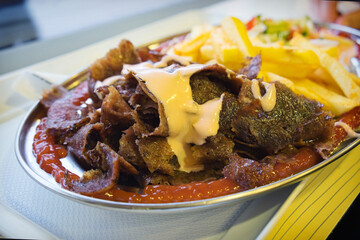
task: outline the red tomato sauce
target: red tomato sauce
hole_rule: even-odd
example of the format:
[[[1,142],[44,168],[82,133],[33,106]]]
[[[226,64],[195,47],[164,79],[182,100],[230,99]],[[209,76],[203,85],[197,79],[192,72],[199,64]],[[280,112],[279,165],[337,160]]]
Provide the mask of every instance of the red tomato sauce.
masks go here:
[[[321,161],[321,158],[319,154],[312,149],[311,148],[303,147],[297,153],[293,156],[291,161],[284,163],[278,163],[274,166],[274,170],[276,178],[275,181],[289,176],[293,174],[298,173],[311,167],[315,165]]]
[[[89,195],[93,197],[113,201],[140,203],[162,203],[179,202],[199,200],[221,196],[246,190],[238,185],[234,180],[224,178],[222,179],[206,182],[197,182],[175,186],[159,185],[150,185],[144,188],[143,194],[125,191],[120,186],[116,186],[106,192]],[[80,177],[68,171],[62,166],[60,159],[67,155],[66,149],[62,146],[55,144],[53,138],[46,130],[46,124],[47,118],[43,118],[37,127],[33,145],[33,151],[38,163],[42,169],[53,176],[57,182],[65,188],[64,181],[65,170],[70,175],[72,179],[78,179]],[[310,149],[305,148],[297,154],[296,154],[291,164],[279,163],[275,166],[275,171],[277,176],[277,180],[289,176],[295,172],[299,172],[308,168],[316,164],[319,160],[316,153]],[[359,126],[360,122],[360,106],[343,115],[340,121],[344,122],[353,128]],[[343,127],[335,127],[334,144],[339,144],[347,135]]]
[[[67,151],[63,146],[55,144],[54,139],[51,135],[47,133],[46,128],[46,124],[47,118],[43,118],[38,126],[37,126],[33,144],[33,152],[41,169],[50,174],[55,178],[56,182],[60,183],[64,188],[64,176],[66,169],[62,165],[60,159],[67,156]],[[72,173],[68,172],[72,179],[78,179],[79,177]]]
[[[343,115],[339,121],[342,122],[343,122],[353,129],[355,129],[359,127],[360,125],[360,106],[358,106]],[[335,126],[334,131],[333,139],[334,141],[333,146],[334,148],[339,145],[340,142],[344,140],[347,136],[347,132],[340,126]]]
[[[83,103],[89,98],[88,85],[88,81],[86,81],[82,83],[77,87],[73,90],[72,95],[72,103],[77,106],[79,106]]]
[[[94,197],[113,201],[117,201],[137,203],[162,203],[179,202],[199,200],[221,196],[242,191],[243,189],[235,181],[225,178],[208,182],[195,182],[176,186],[162,185],[149,185],[145,187],[142,194],[127,192],[123,190],[118,186],[104,193],[97,194],[93,195]]]
[[[234,181],[225,178],[208,182],[198,182],[176,186],[154,185],[150,185],[144,188],[143,194],[124,191],[118,186],[115,187],[106,192],[90,195],[88,196],[114,201],[141,203],[155,203],[178,202],[197,200],[221,196],[241,191],[240,186]],[[55,144],[53,138],[46,130],[46,124],[47,118],[43,118],[38,126],[37,126],[33,144],[33,152],[37,159],[37,162],[44,171],[52,175],[58,183],[60,183],[65,189],[64,179],[64,175],[66,171],[73,180],[78,179],[80,177],[66,170],[62,165],[60,159],[66,157],[67,153],[66,149],[62,146]]]
[[[138,203],[160,203],[179,202],[199,200],[221,196],[246,190],[235,181],[227,178],[206,182],[195,182],[176,186],[160,185],[150,185],[145,187],[142,194],[126,191],[120,186],[116,186],[106,192],[87,195],[92,197],[114,201]],[[56,181],[63,187],[67,189],[64,177],[65,173],[74,180],[81,178],[63,167],[60,159],[67,156],[67,151],[63,146],[55,144],[54,138],[46,131],[46,123],[47,119],[45,116],[40,122],[36,129],[33,145],[33,152],[40,167],[46,172],[52,175]],[[300,151],[294,158],[291,164],[281,163],[277,164],[274,169],[278,177],[275,181],[289,176],[295,172],[299,172],[308,168],[316,164],[318,160],[317,155],[313,150],[309,149],[309,151]],[[356,107],[344,115],[340,120],[353,128],[360,126],[360,107]],[[88,92],[88,85],[86,81],[77,87],[73,93],[73,104],[80,105],[86,101],[89,97]],[[334,140],[334,146],[337,146],[347,135],[345,131],[342,127],[335,127]]]
[[[205,199],[225,195],[243,190],[235,181],[223,178],[218,180],[207,182],[198,182],[176,186],[152,185],[145,187],[142,194],[122,190],[120,186],[116,186],[108,191],[103,193],[93,194],[87,195],[92,197],[115,201],[139,203],[153,203],[180,202]],[[73,173],[65,169],[60,160],[68,155],[64,146],[55,144],[54,138],[46,130],[46,123],[47,119],[45,116],[40,122],[36,129],[33,145],[33,152],[41,169],[50,174],[55,178],[56,182],[60,183],[62,187],[67,188],[65,183],[64,174],[67,173],[73,180],[81,178]],[[72,101],[74,105],[81,105],[89,98],[88,89],[88,83],[84,82],[74,89],[72,93]]]

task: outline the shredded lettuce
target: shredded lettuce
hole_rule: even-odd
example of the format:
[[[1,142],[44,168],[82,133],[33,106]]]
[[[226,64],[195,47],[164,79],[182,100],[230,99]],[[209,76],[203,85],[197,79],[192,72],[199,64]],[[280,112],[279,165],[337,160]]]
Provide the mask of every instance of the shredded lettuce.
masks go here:
[[[273,42],[282,41],[286,42],[291,39],[292,33],[295,31],[305,36],[309,36],[314,30],[314,25],[310,18],[306,16],[302,18],[289,20],[282,20],[264,19],[260,16],[256,16],[256,21],[252,20],[255,25],[251,28],[258,29],[262,29],[256,26],[265,26],[261,32],[257,31],[257,35],[256,37],[265,43],[269,43]]]

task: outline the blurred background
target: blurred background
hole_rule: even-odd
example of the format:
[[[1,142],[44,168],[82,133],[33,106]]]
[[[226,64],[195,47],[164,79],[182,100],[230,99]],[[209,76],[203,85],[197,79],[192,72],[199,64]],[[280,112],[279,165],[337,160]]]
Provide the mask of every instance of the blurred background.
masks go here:
[[[154,1],[142,0],[134,0],[132,1],[124,0],[14,0],[0,0],[0,74],[14,70],[82,47],[120,33],[146,24],[187,10],[204,7],[222,1],[220,0],[158,0]]]
[[[159,0],[153,1],[141,0],[32,0],[0,0],[0,74],[8,72],[57,56],[110,37],[120,33],[187,10],[206,7],[227,0]],[[358,1],[340,1],[342,2],[319,0],[298,0],[294,1],[274,0],[269,1],[257,0],[251,1],[243,0],[244,8],[236,11],[247,13],[259,9],[275,9],[268,4],[280,6],[276,13],[291,11],[288,15],[306,14],[318,21],[335,22],[360,28],[360,7]]]
[[[0,74],[7,73],[72,51],[118,34],[144,25],[188,10],[206,7],[215,4],[232,0],[157,0],[153,1],[147,0],[22,0],[0,0]],[[318,21],[334,22],[360,29],[360,1],[346,1],[304,0],[239,0],[245,5],[242,9],[230,9],[226,14],[242,13],[245,20],[249,20],[248,16],[259,13],[260,9],[264,12],[276,11],[275,15],[279,17],[288,16],[297,17],[306,14]],[[353,205],[333,233],[328,239],[337,239],[337,237],[356,229],[357,235],[358,222],[352,220],[359,219],[360,203],[360,196],[358,196]]]

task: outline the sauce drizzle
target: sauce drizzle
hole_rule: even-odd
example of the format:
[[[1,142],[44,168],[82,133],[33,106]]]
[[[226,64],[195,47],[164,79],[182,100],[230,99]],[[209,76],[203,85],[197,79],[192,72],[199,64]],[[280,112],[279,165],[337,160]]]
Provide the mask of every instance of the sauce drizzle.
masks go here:
[[[116,201],[138,203],[162,203],[192,201],[204,199],[226,195],[246,190],[233,180],[226,178],[207,182],[197,182],[175,186],[155,185],[150,185],[144,188],[143,194],[126,191],[121,186],[116,186],[106,192],[87,195],[93,197],[112,201]],[[67,188],[64,184],[64,174],[67,173],[73,179],[79,179],[79,176],[67,170],[62,164],[61,159],[67,156],[67,151],[63,146],[55,144],[54,138],[46,131],[46,125],[47,117],[41,119],[39,124],[36,128],[33,145],[33,153],[36,158],[37,162],[42,169],[53,176],[56,182],[60,183],[63,188]],[[352,110],[341,117],[340,121],[352,128],[357,128],[360,124],[360,107],[357,107]],[[78,104],[84,103],[88,97],[86,90],[88,85],[83,84],[74,90],[75,94],[73,100]],[[308,164],[313,165],[309,154],[300,152],[296,158],[295,165],[290,166],[293,171],[297,172],[304,169],[297,169],[304,164],[298,165],[298,163],[311,161]],[[335,126],[334,147],[348,135],[343,127],[339,126]],[[275,170],[281,178],[288,176],[289,172],[289,166],[282,164],[275,165]]]
[[[147,87],[163,105],[169,128],[169,135],[166,139],[177,157],[180,166],[179,170],[187,172],[195,171],[199,171],[203,169],[203,165],[198,163],[192,156],[190,145],[192,143],[199,145],[203,144],[208,136],[216,135],[219,128],[219,117],[222,104],[222,98],[216,98],[201,105],[197,104],[193,99],[190,84],[190,77],[205,66],[201,64],[194,64],[187,66],[178,68],[169,73],[166,68],[162,69],[153,68],[138,70],[134,74],[144,81]]]
[[[276,88],[274,83],[270,84],[263,82],[264,87],[265,85],[266,93],[265,92],[264,96],[261,96],[259,84],[259,81],[253,78],[251,86],[251,90],[255,99],[259,99],[263,110],[267,112],[272,110],[275,106],[276,102]]]
[[[360,137],[360,134],[355,132],[349,125],[344,122],[337,121],[339,122],[335,122],[335,126],[339,126],[343,128],[347,134],[348,137],[351,138],[356,138]]]

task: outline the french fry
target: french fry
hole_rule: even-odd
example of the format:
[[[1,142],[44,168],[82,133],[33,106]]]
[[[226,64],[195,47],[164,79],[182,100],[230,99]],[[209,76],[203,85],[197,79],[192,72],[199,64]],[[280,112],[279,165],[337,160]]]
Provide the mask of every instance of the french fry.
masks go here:
[[[261,53],[262,63],[261,71],[258,76],[263,78],[264,81],[271,82],[277,81],[285,85],[295,92],[322,103],[326,109],[338,116],[356,106],[360,104],[360,78],[346,71],[346,70],[337,59],[340,55],[341,51],[335,41],[339,41],[339,45],[349,48],[353,43],[347,39],[340,38],[329,36],[328,38],[335,44],[317,44],[313,44],[307,39],[299,34],[295,34],[290,43],[290,47],[283,44],[270,44],[272,45],[259,44],[253,45],[250,41],[244,24],[238,19],[234,17],[228,17],[223,20],[220,27],[203,27],[197,31],[192,31],[189,39],[177,45],[173,48],[173,52],[179,55],[188,57],[193,61],[204,63],[214,60],[235,71],[241,67],[246,56],[254,56]]]
[[[359,77],[353,73],[349,73],[352,79],[356,84],[360,86],[360,77]]]
[[[263,71],[263,78],[265,82],[279,82],[283,84],[289,88],[289,89],[294,90],[294,83],[293,81],[289,79],[271,72],[267,72]]]
[[[212,31],[212,32],[210,37],[211,41],[217,61],[229,68],[235,70],[237,70],[241,65],[242,59],[246,57],[240,51],[228,38],[224,33],[222,29],[223,28],[217,28]]]
[[[325,52],[331,56],[338,59],[340,55],[340,51],[338,46],[339,44],[337,41],[328,39],[312,39],[308,41],[315,46],[322,52]]]
[[[313,72],[320,66],[318,58],[316,54],[312,50],[293,48],[295,47],[271,47],[259,46],[255,48],[261,53],[263,65],[262,66],[262,70],[272,72],[284,77],[291,78],[305,78]]]
[[[336,58],[337,59],[339,58],[340,54],[340,50],[336,47],[320,47],[320,51],[324,52],[331,56],[332,57]]]
[[[260,46],[262,47],[256,46],[258,47],[255,47],[261,54],[262,59],[265,61],[269,61],[282,63],[297,64],[305,64],[314,65],[319,68],[319,61],[316,55],[312,50],[308,49],[301,49],[293,47],[288,47],[284,46],[282,47],[278,47],[268,46],[270,47]]]
[[[313,50],[319,58],[320,64],[330,75],[335,81],[341,89],[346,97],[350,98],[360,103],[360,87],[353,81],[353,77],[346,70],[336,59],[330,56],[326,53],[322,52],[318,49],[306,39],[302,36],[300,34],[296,34],[290,42],[291,45]]]
[[[336,57],[341,63],[345,65],[349,65],[351,58],[356,56],[357,54],[357,47],[353,41],[345,37],[332,34],[325,32],[322,33],[320,33],[320,36],[325,39],[327,39],[338,42],[338,47],[337,45],[338,52],[338,56]]]
[[[338,47],[342,49],[342,48],[346,48],[351,47],[354,45],[353,41],[347,38],[340,36],[332,34],[326,31],[320,31],[319,36],[324,39],[327,39],[336,41],[340,44],[339,45]]]
[[[323,104],[325,109],[331,111],[336,117],[350,110],[359,104],[356,101],[345,97],[335,92],[330,90],[324,86],[308,79],[296,80],[293,81],[289,79],[270,72],[264,72],[264,80],[270,82],[276,81],[281,83],[285,85],[293,91],[298,94],[304,95],[304,96],[314,100],[318,101]]]
[[[351,76],[339,62],[335,59],[324,53],[319,53],[318,55],[321,62],[321,64],[330,74],[337,83],[347,97],[356,100],[359,104],[360,102],[360,87],[354,82],[352,77]]]
[[[309,77],[309,79],[314,81],[318,83],[320,83],[330,90],[335,92],[340,95],[344,95],[341,89],[336,82],[328,72],[327,70],[321,67],[320,67],[312,73]]]
[[[227,17],[222,20],[221,26],[223,29],[225,33],[232,42],[237,46],[244,56],[248,56],[253,57],[259,53],[256,50],[253,46],[248,36],[247,31],[245,26],[238,18],[232,17]]]
[[[261,70],[264,71],[268,72],[272,72],[284,77],[289,78],[304,78],[308,77],[311,73],[315,71],[316,67],[317,66],[306,64],[295,64],[281,63],[277,62],[263,61],[262,64]]]
[[[315,92],[307,86],[304,86],[304,84],[298,84],[294,85],[294,89],[293,91],[298,94],[317,101],[323,104],[325,109],[331,111],[332,113],[331,108],[329,102],[328,103],[327,99]]]
[[[293,82],[295,83],[294,88],[295,93],[301,94],[307,97],[318,101],[323,104],[325,109],[331,111],[336,117],[350,110],[359,104],[357,101],[353,99],[347,98],[334,92],[319,84],[315,82],[308,79],[300,80]]]
[[[200,49],[200,63],[204,63],[214,59],[216,58],[215,51],[212,44],[211,45],[211,41],[210,44],[204,44]]]
[[[191,60],[196,61],[197,58],[199,54],[200,49],[208,39],[210,37],[211,31],[207,31],[201,34],[200,34],[194,38],[186,40],[175,46],[173,50],[175,54],[182,56],[186,56],[194,58]]]

